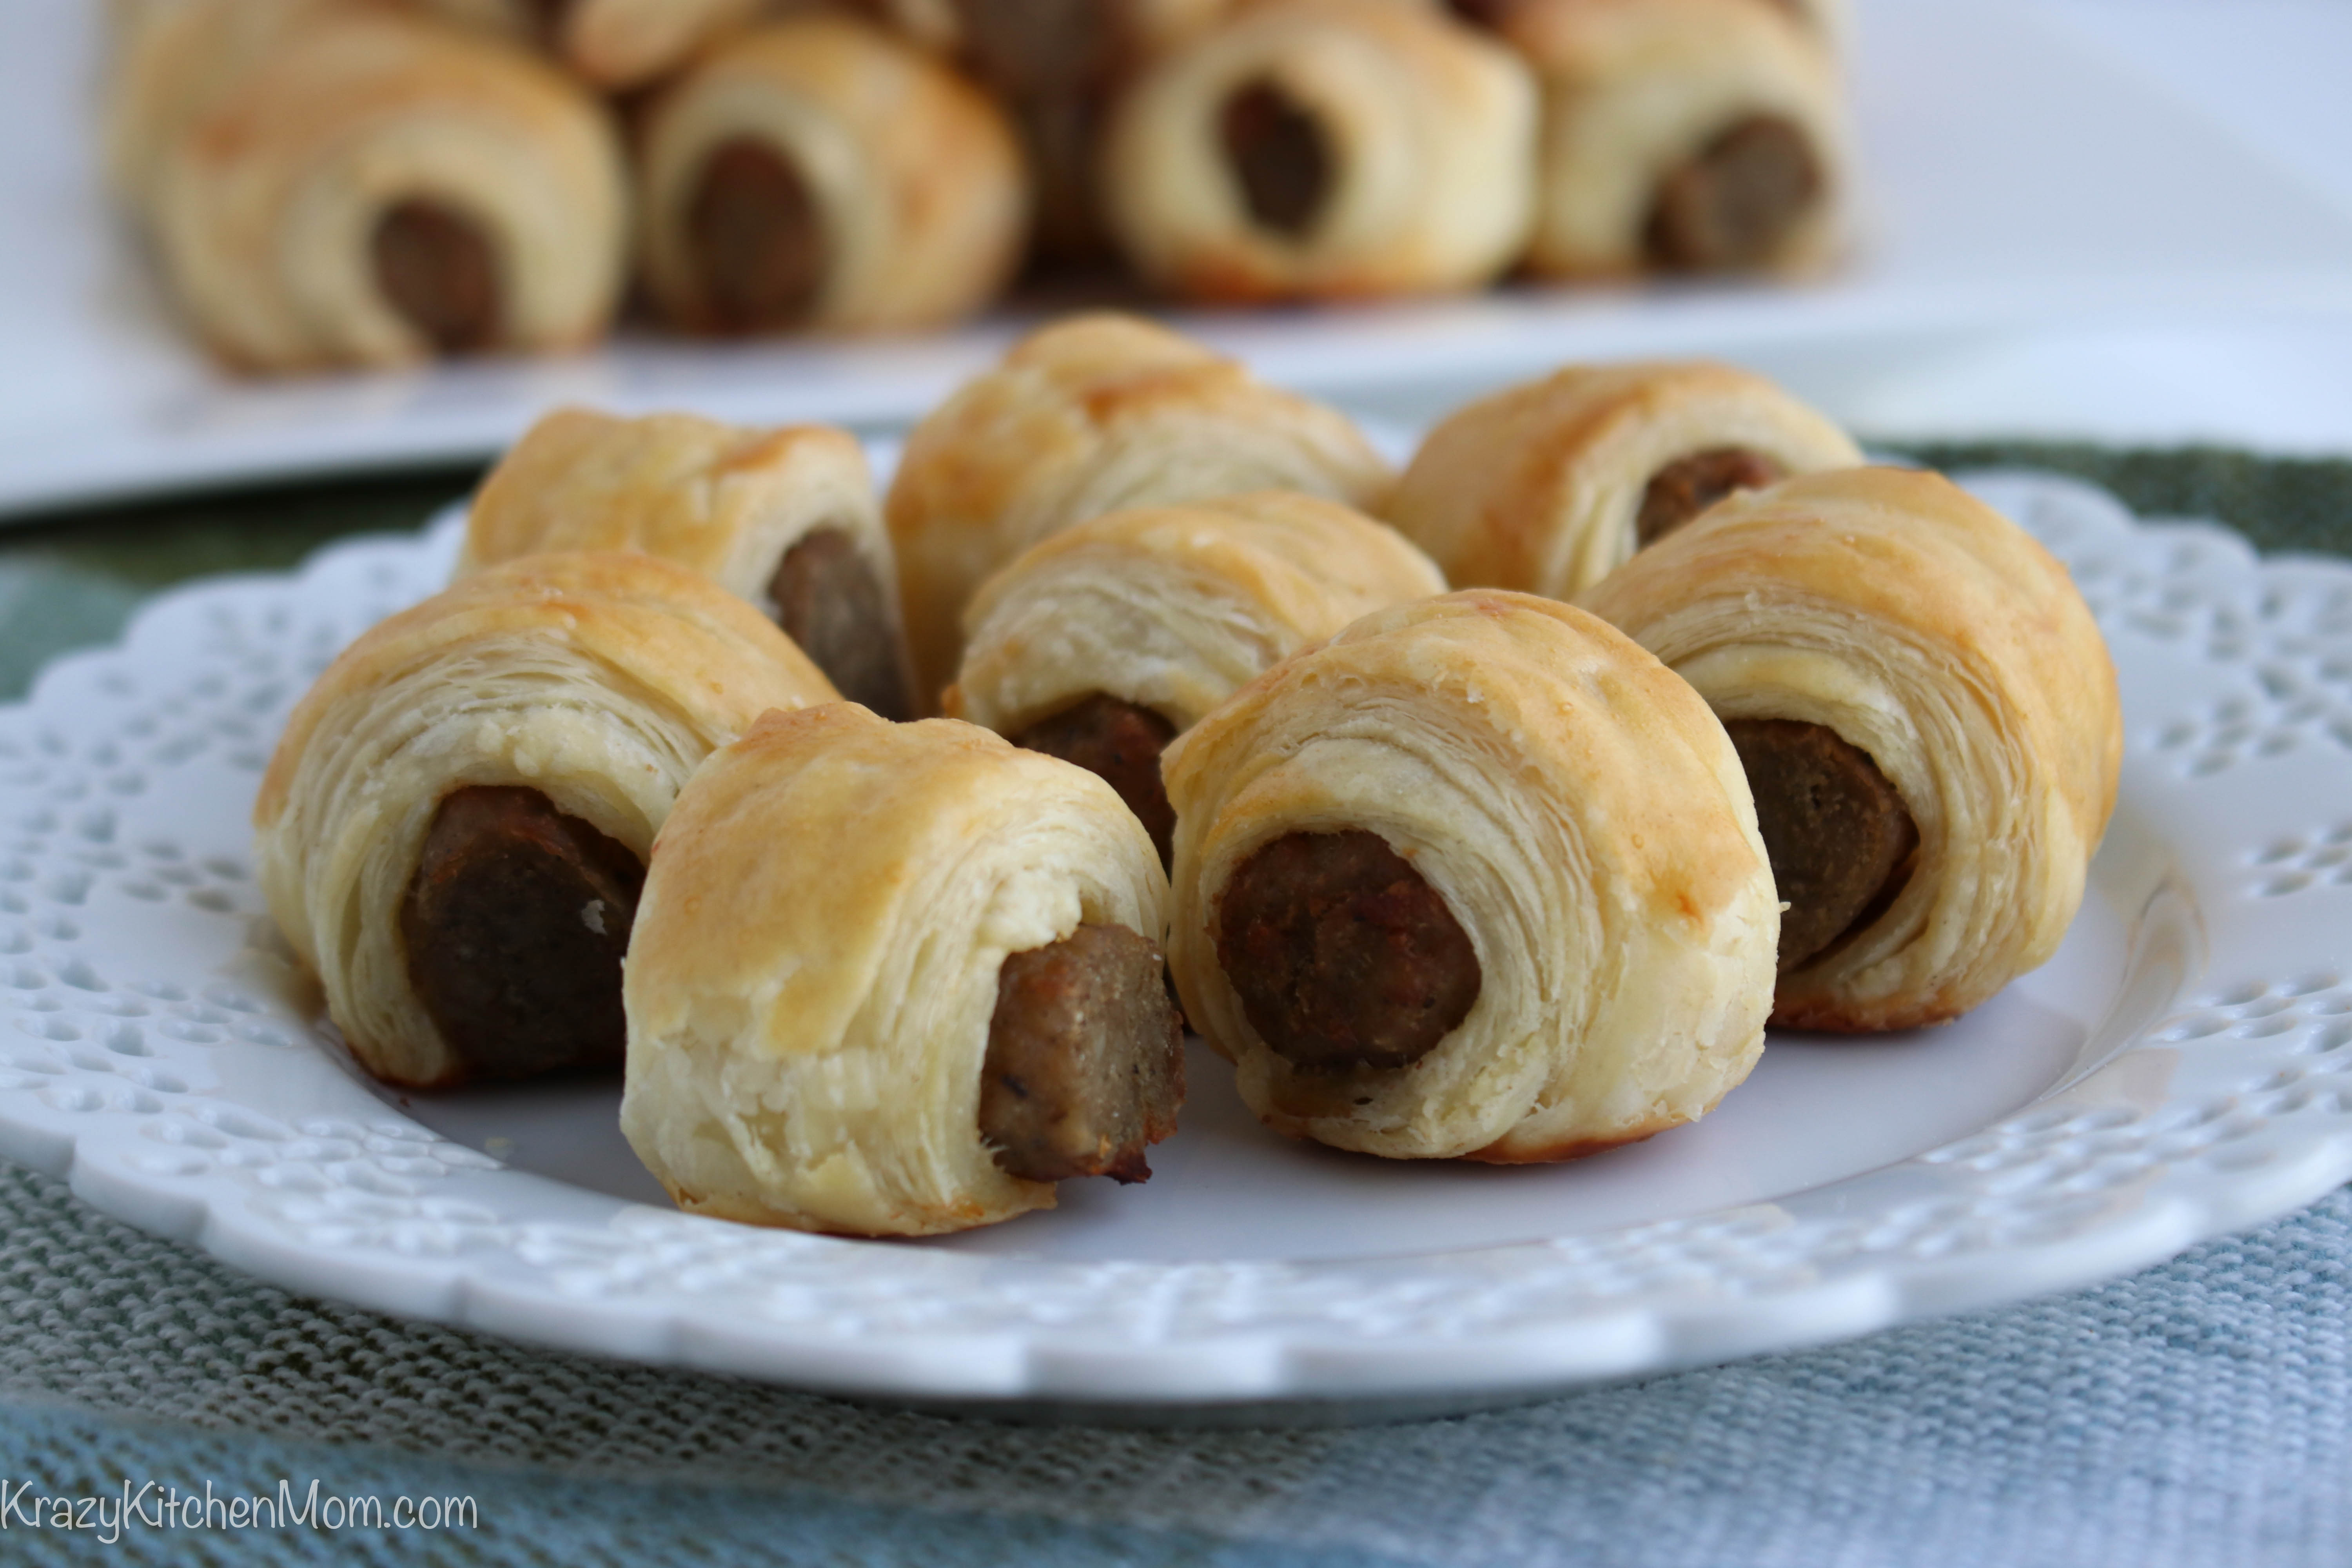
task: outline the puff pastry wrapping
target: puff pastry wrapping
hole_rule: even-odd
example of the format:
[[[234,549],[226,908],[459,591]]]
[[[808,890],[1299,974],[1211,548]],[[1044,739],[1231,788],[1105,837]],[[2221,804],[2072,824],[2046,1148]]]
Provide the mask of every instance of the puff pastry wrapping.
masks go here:
[[[898,555],[904,616],[922,693],[937,694],[955,675],[961,653],[961,613],[982,582],[1034,542],[1078,521],[1122,508],[1176,503],[1265,489],[1293,489],[1371,510],[1384,498],[1393,473],[1356,426],[1335,410],[1256,381],[1244,367],[1171,331],[1133,317],[1097,313],[1044,327],[1013,347],[996,368],[967,384],[911,431],[886,502],[886,518]]]
[[[1118,99],[1102,151],[1106,212],[1123,251],[1143,275],[1190,297],[1215,300],[1366,296],[1477,287],[1516,260],[1527,239],[1534,199],[1537,97],[1528,69],[1511,51],[1435,7],[1379,0],[1283,0],[1252,7],[1151,66]]]
[[[980,91],[920,48],[852,16],[812,15],[778,21],[726,42],[656,97],[645,121],[640,165],[640,255],[645,283],[664,311],[682,325],[703,331],[865,331],[932,326],[974,310],[997,294],[1018,263],[1031,198],[1018,145],[1003,112]]]
[[[475,1070],[444,1038],[413,986],[401,916],[444,799],[469,787],[527,788],[642,861],[681,785],[705,756],[767,710],[836,700],[823,676],[757,611],[698,574],[638,554],[541,554],[478,574],[365,632],[330,666],[295,709],[265,775],[255,809],[260,885],[281,931],[323,983],[329,1011],[363,1067],[385,1081],[422,1087],[460,1081]]]
[[[1187,505],[1117,511],[1042,540],[983,584],[966,612],[967,643],[957,683],[943,695],[945,712],[1098,771],[1118,790],[1165,853],[1171,824],[1152,745],[1190,727],[1243,684],[1284,657],[1376,609],[1444,593],[1445,583],[1433,563],[1392,530],[1338,503],[1292,492],[1265,491]],[[1160,721],[1136,736],[1121,732],[1138,722],[1138,711]]]
[[[1805,476],[1727,502],[1638,557],[1581,600],[1675,668],[1727,723],[1768,720],[1825,727],[1871,760],[1916,824],[1916,856],[1886,903],[1817,956],[1780,976],[1775,1020],[1790,1026],[1832,1030],[1891,1029],[1943,1022],[1976,1005],[2054,952],[2084,895],[2086,868],[2113,808],[2122,742],[2115,669],[2096,626],[2062,565],[2016,525],[1937,475],[1866,467]]]
[[[142,224],[149,219],[157,168],[167,150],[197,121],[234,92],[245,75],[305,18],[347,0],[144,0],[113,8],[103,96],[102,162],[110,192]]]
[[[909,717],[912,679],[899,622],[893,558],[863,450],[855,437],[833,426],[742,427],[681,413],[623,417],[568,407],[545,416],[501,458],[473,500],[457,575],[525,555],[551,551],[635,550],[701,572],[778,622],[844,695],[892,718]]]
[[[1242,1098],[1276,1130],[1387,1157],[1463,1157],[1509,1163],[1563,1159],[1639,1139],[1701,1115],[1745,1077],[1759,1055],[1770,998],[1779,908],[1743,774],[1725,731],[1686,685],[1628,638],[1577,608],[1523,595],[1475,589],[1376,613],[1263,674],[1177,741],[1162,764],[1178,815],[1170,959],[1189,1020],[1235,1068]],[[1449,1033],[1408,1066],[1307,1067],[1262,1036],[1221,951],[1233,943],[1229,905],[1259,852],[1307,837],[1372,834],[1443,901],[1475,953],[1475,1000]]]
[[[1503,33],[1532,64],[1542,85],[1543,107],[1536,222],[1527,262],[1537,272],[1561,277],[1621,277],[1652,270],[1802,272],[1828,260],[1836,248],[1847,176],[1847,137],[1837,56],[1819,29],[1780,6],[1753,0],[1520,0],[1499,21]]]
[[[1083,925],[1116,925],[1156,943],[1163,931],[1166,882],[1148,839],[1108,787],[1090,773],[950,720],[891,726],[851,704],[769,717],[710,760],[681,797],[657,844],[631,947],[625,986],[630,1043],[621,1125],[633,1146],[683,1208],[732,1219],[839,1234],[919,1235],[963,1229],[1054,1205],[1055,1184],[1009,1175],[979,1130],[983,1067],[1007,959],[1071,937]]]
[[[1703,362],[1654,362],[1570,367],[1469,404],[1431,430],[1400,480],[1383,515],[1433,555],[1457,586],[1491,585],[1570,599],[1621,565],[1652,534],[1687,521],[1687,510],[1731,484],[1751,489],[1788,474],[1859,464],[1863,456],[1845,432],[1764,378],[1724,364]]]
[[[266,370],[405,363],[452,351],[576,347],[601,334],[621,289],[625,194],[617,141],[604,108],[549,68],[518,50],[431,22],[362,7],[322,7],[287,33],[163,153],[152,186],[160,247],[176,292],[202,337],[230,363]]]
[[[457,20],[491,28],[545,47],[572,69],[601,89],[619,91],[641,87],[687,63],[696,52],[752,20],[766,5],[764,0],[418,0],[422,5]]]

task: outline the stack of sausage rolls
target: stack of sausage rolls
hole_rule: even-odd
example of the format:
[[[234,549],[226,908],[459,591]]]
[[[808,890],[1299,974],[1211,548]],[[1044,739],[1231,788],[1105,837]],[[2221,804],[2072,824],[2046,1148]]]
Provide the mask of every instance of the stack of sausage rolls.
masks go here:
[[[451,587],[361,637],[297,709],[256,805],[265,889],[360,1064],[389,1083],[422,1087],[620,1068],[624,1132],[683,1207],[740,1220],[851,1235],[932,1235],[1050,1206],[1063,1180],[1140,1181],[1181,1108],[1188,1023],[1270,1128],[1377,1157],[1549,1163],[1612,1149],[1702,1117],[1752,1070],[1768,1025],[1844,1033],[1950,1020],[2053,953],[2113,805],[2120,748],[2116,678],[2096,628],[2061,566],[2018,527],[1934,474],[1869,466],[1836,426],[1761,378],[1705,363],[1573,367],[1464,407],[1395,475],[1348,420],[1141,321],[1097,315],[1043,328],[921,424],[881,499],[855,441],[832,429],[743,430],[689,416],[549,416],[480,488]]]
[[[633,287],[658,318],[688,332],[730,335],[919,330],[969,316],[999,296],[1022,268],[1123,265],[1147,285],[1200,301],[1331,300],[1477,289],[1514,271],[1551,280],[1688,272],[1788,274],[1817,267],[1836,247],[1846,174],[1836,14],[1793,0],[119,0],[104,126],[106,171],[200,339],[227,365],[263,372],[406,363],[453,353],[564,351],[599,339]]]

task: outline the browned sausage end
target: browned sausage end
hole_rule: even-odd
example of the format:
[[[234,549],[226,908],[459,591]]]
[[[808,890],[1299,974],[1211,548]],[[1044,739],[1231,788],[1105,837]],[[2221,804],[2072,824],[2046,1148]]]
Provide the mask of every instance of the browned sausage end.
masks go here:
[[[1161,953],[1154,943],[1122,925],[1088,923],[1060,942],[1009,956],[1002,964],[982,1076],[978,1123],[1000,1167],[1013,1175],[1040,1182],[1106,1174],[1125,1184],[1149,1179],[1145,1149],[1172,1133],[1184,1092],[1181,1020],[1168,995]]]
[[[1820,955],[1882,914],[1907,880],[1919,834],[1901,797],[1868,754],[1825,726],[1784,720],[1733,720],[1726,725],[1747,774],[1780,899],[1784,902],[1778,967],[1784,974]]]
[[[1821,163],[1805,132],[1783,117],[1759,114],[1743,119],[1722,132],[1693,156],[1675,166],[1659,182],[1644,235],[1650,261],[1662,268],[1684,271],[1737,270],[1767,265],[1819,198],[1824,184]]]
[[[1640,548],[1655,542],[1739,489],[1764,488],[1784,476],[1773,460],[1742,447],[1706,448],[1670,462],[1653,475],[1645,487],[1635,524],[1636,544]]]
[[[371,237],[372,261],[377,287],[387,305],[440,353],[461,353],[492,347],[500,333],[500,278],[496,250],[475,219],[446,205],[421,198],[394,203],[379,217]]]
[[[806,533],[785,552],[768,585],[780,626],[845,698],[895,721],[913,717],[909,672],[902,654],[885,589],[853,535],[841,528],[820,528]]]
[[[400,908],[400,927],[411,984],[425,1010],[468,1078],[520,1079],[562,1069],[621,1066],[625,1037],[622,1003],[622,966],[645,874],[633,852],[589,825],[557,810],[542,793],[523,786],[477,786],[457,790],[441,801]]]
[[[1323,130],[1313,112],[1272,81],[1257,80],[1236,90],[1224,103],[1220,128],[1224,153],[1253,223],[1294,240],[1311,230],[1329,195],[1334,178],[1331,153]]]
[[[814,315],[830,268],[830,248],[815,194],[796,164],[763,139],[739,137],[719,144],[705,161],[687,209],[685,237],[701,301],[701,325],[721,331],[743,333],[787,331],[805,325]]]
[[[1441,895],[1376,833],[1349,831],[1287,834],[1254,851],[1231,876],[1218,904],[1216,935],[1218,960],[1260,1039],[1297,1068],[1319,1071],[1406,1067],[1430,1053],[1467,1016],[1482,987],[1482,973],[1472,942]]]
[[[1175,736],[1175,725],[1154,710],[1101,693],[1096,693],[1008,738],[1018,746],[1060,758],[1097,774],[1109,784],[1150,834],[1165,867],[1170,860],[1175,818],[1160,771],[1160,754]]]

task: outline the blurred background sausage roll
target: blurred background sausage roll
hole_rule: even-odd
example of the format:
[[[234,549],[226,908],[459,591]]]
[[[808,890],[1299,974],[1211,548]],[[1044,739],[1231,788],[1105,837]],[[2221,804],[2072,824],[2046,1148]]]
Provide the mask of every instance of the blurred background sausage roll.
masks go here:
[[[1671,665],[1726,722],[1746,768],[1783,901],[1775,1022],[1795,1027],[1845,1031],[1902,1028],[1949,1020],[2052,956],[2082,900],[2087,867],[2113,808],[2122,741],[2115,670],[2099,631],[2063,566],[2019,527],[1935,474],[1861,467],[1807,476],[1727,501],[1632,561],[1580,601]]]
[[[510,47],[429,21],[359,7],[322,7],[292,26],[162,154],[152,188],[162,252],[175,291],[204,339],[231,364],[264,370],[405,363],[453,353],[570,348],[601,334],[622,288],[625,192],[616,138],[604,107],[545,65]]]
[[[152,188],[158,167],[167,149],[236,89],[242,78],[309,16],[349,0],[120,0],[111,9],[102,118],[102,161],[109,190],[136,222],[145,225],[152,216]]]
[[[1847,163],[1839,68],[1830,44],[1806,21],[1766,0],[1521,0],[1500,17],[1501,31],[1532,63],[1544,90],[1538,212],[1528,262],[1536,272],[1557,277],[1620,276],[1646,272],[1801,271],[1826,259],[1836,244]]]
[[[888,494],[885,510],[898,563],[905,620],[922,699],[929,702],[955,675],[961,653],[963,609],[980,583],[1032,544],[1072,524],[1120,508],[1183,502],[1270,488],[1303,491],[1371,510],[1384,499],[1393,473],[1359,429],[1339,411],[1258,382],[1244,366],[1139,318],[1100,313],[1068,319],[1036,331],[1013,348],[996,368],[967,384],[912,430]]]
[[[1160,775],[1162,749],[1245,682],[1305,644],[1330,636],[1370,611],[1444,593],[1446,584],[1433,563],[1394,531],[1340,504],[1293,492],[1265,491],[1181,506],[1124,510],[1080,523],[1038,542],[983,584],[966,611],[967,644],[957,683],[943,697],[946,713],[984,725],[1024,747],[1061,757],[1104,776],[1144,825],[1165,859],[1175,822]]]
[[[959,1230],[1055,1205],[1056,1181],[1086,1175],[1145,1180],[1147,1146],[1172,1132],[1182,1095],[1181,1029],[1162,978],[1166,879],[1146,835],[1107,784],[1089,773],[951,720],[894,726],[851,704],[766,717],[697,773],[661,832],[630,950],[625,991],[629,1044],[621,1128],[647,1166],[686,1210],[743,1221],[840,1234],[913,1236]]]
[[[1477,287],[1516,260],[1527,239],[1534,190],[1536,93],[1527,67],[1507,49],[1435,6],[1385,0],[1267,0],[1156,63],[1121,96],[1107,129],[1102,167],[1108,217],[1125,255],[1144,277],[1191,298],[1222,300],[1382,295]]]
[[[997,105],[929,53],[875,25],[846,15],[791,16],[730,40],[656,97],[643,123],[639,193],[642,274],[652,298],[673,321],[695,331],[727,333],[908,329],[941,324],[978,309],[998,292],[1018,264],[1030,207],[1027,176],[1011,128]]]
[[[617,91],[640,87],[677,68],[710,42],[743,26],[770,5],[770,0],[413,0],[460,21],[494,28],[512,37],[544,47],[573,71],[600,89]]]
[[[1431,430],[1399,482],[1384,515],[1435,558],[1454,586],[1492,585],[1567,599],[1597,582],[1633,554],[1738,489],[1760,488],[1790,474],[1858,464],[1863,456],[1845,432],[1764,378],[1717,363],[1658,363],[1570,367],[1469,404]]]
[[[1377,613],[1266,672],[1173,742],[1163,766],[1176,822],[1171,961],[1188,1019],[1235,1067],[1241,1097],[1274,1129],[1380,1156],[1517,1163],[1567,1159],[1639,1139],[1701,1115],[1747,1076],[1762,1049],[1779,922],[1772,879],[1737,753],[1704,702],[1666,668],[1592,615],[1528,595],[1475,589]]]
[[[547,551],[634,550],[663,558],[707,575],[775,620],[845,697],[895,720],[911,717],[912,679],[900,624],[891,552],[863,450],[855,437],[832,426],[741,427],[680,413],[624,418],[572,407],[544,416],[500,459],[473,500],[457,574]]]
[[[323,983],[329,1012],[365,1070],[391,1084],[425,1087],[621,1065],[623,1043],[620,979],[645,859],[678,790],[703,758],[768,710],[836,700],[823,675],[761,614],[698,574],[640,554],[545,554],[482,572],[370,629],[332,663],[295,710],[266,773],[255,809],[260,883],[281,931]]]

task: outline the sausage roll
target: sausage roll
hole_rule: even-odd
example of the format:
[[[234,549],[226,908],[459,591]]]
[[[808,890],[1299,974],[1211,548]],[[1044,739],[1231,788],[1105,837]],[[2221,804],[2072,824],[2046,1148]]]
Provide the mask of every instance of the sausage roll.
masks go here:
[[[1833,52],[1807,23],[1759,0],[1524,0],[1502,20],[1503,30],[1533,64],[1544,88],[1538,204],[1529,265],[1554,277],[1622,276],[1645,271],[1801,270],[1826,258],[1833,246],[1847,160],[1839,76]]]
[[[1786,912],[1781,925],[1775,1021],[1792,1027],[1844,1031],[1905,1028],[1954,1018],[2052,955],[2081,901],[2087,865],[2112,811],[2121,751],[2116,672],[2097,628],[2063,568],[2021,530],[1935,474],[1866,468],[1805,476],[1727,501],[1629,563],[1582,599],[1685,678],[1725,722],[1745,764]]]
[[[660,94],[647,113],[639,170],[643,275],[656,300],[675,321],[698,331],[735,333],[918,328],[948,321],[980,308],[997,293],[1017,264],[1030,201],[1019,150],[1003,113],[982,93],[919,48],[853,16],[817,15],[782,20],[730,41]]]
[[[951,720],[894,726],[850,703],[766,717],[697,773],[662,831],[645,889],[625,983],[629,1040],[622,1131],[682,1208],[732,1219],[839,1234],[912,1236],[965,1229],[1055,1205],[1056,1181],[1087,1174],[1146,1180],[1145,1146],[1171,1133],[1182,1096],[1181,1026],[1167,994],[1160,947],[1167,883],[1147,837],[1108,785],[1089,773]]]
[[[517,50],[427,21],[359,8],[326,9],[291,31],[164,153],[155,176],[156,222],[168,270],[200,333],[230,363],[261,370],[406,363],[440,353],[497,349],[541,350],[582,345],[603,331],[622,284],[625,189],[617,142],[604,109],[551,69]]]
[[[1789,474],[1859,464],[1863,456],[1843,431],[1762,377],[1714,363],[1659,363],[1573,367],[1470,404],[1431,430],[1399,483],[1385,515],[1433,556],[1457,586],[1491,585],[1570,599],[1643,548],[1736,489],[1758,488]]]
[[[1042,328],[1011,350],[998,367],[966,384],[911,432],[887,500],[886,515],[898,561],[905,620],[922,695],[928,700],[955,676],[961,655],[962,610],[982,580],[1036,542],[1073,523],[1121,508],[1187,501],[1263,489],[1296,489],[1370,510],[1383,500],[1393,475],[1353,423],[1334,410],[1257,382],[1243,365],[1139,318],[1097,313]]]
[[[1377,295],[1475,288],[1516,260],[1528,238],[1535,186],[1537,92],[1527,67],[1507,49],[1436,7],[1377,0],[1283,0],[1255,7],[1148,69],[1118,100],[1102,153],[1108,218],[1125,253],[1145,276],[1190,297],[1223,300]]]
[[[1444,593],[1446,584],[1433,563],[1395,531],[1341,505],[1295,492],[1266,491],[1189,505],[1121,511],[1083,522],[1038,542],[983,584],[964,615],[968,639],[958,681],[944,696],[945,711],[1092,770],[1112,784],[1167,857],[1174,824],[1158,766],[1165,744],[1272,664],[1374,610]]]
[[[911,674],[899,622],[891,552],[862,448],[849,434],[825,426],[748,429],[679,413],[623,419],[574,407],[542,417],[494,468],[474,499],[458,575],[524,555],[551,551],[631,550],[662,557],[705,574],[774,619],[844,696],[894,720],[911,717]]]
[[[766,0],[421,0],[424,5],[459,20],[493,28],[546,47],[576,73],[599,88],[617,91],[642,86],[684,65],[697,51],[748,22],[766,5]]]
[[[1188,1018],[1236,1068],[1241,1096],[1276,1130],[1383,1156],[1522,1163],[1567,1159],[1637,1140],[1702,1115],[1748,1074],[1761,1051],[1779,923],[1773,883],[1737,752],[1704,703],[1664,666],[1590,614],[1528,595],[1475,589],[1376,613],[1259,677],[1172,743],[1163,765],[1176,821],[1171,960]]]
[[[767,710],[836,700],[826,680],[764,616],[698,574],[640,554],[545,554],[482,572],[366,632],[334,661],[294,710],[255,805],[260,882],[281,931],[323,982],[329,1011],[362,1065],[384,1082],[422,1087],[621,1064],[620,974],[646,856],[679,788],[703,758]]]

